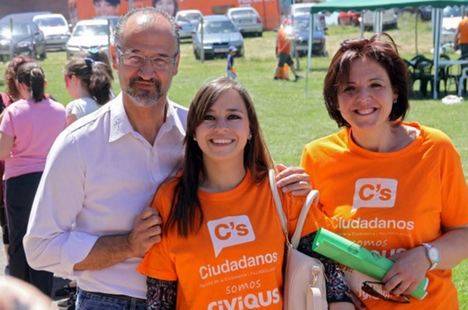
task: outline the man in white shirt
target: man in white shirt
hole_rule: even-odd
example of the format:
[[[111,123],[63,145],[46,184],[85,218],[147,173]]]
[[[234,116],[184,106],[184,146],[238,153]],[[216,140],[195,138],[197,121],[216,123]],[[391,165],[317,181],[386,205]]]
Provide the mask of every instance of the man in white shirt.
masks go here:
[[[178,170],[183,154],[183,141],[185,133],[186,109],[168,100],[167,95],[173,76],[177,73],[180,55],[175,23],[168,15],[155,9],[147,8],[125,15],[115,33],[116,52],[115,59],[122,93],[98,111],[78,120],[66,129],[56,140],[49,154],[46,166],[33,205],[27,233],[23,241],[28,261],[32,268],[51,271],[61,276],[76,279],[78,286],[77,309],[126,308],[146,309],[145,299],[146,291],[145,277],[136,272],[136,268],[147,250],[160,238],[160,218],[149,206],[155,191],[160,184]],[[299,172],[294,179],[288,172],[278,186],[286,185],[289,190],[302,190],[308,179]]]

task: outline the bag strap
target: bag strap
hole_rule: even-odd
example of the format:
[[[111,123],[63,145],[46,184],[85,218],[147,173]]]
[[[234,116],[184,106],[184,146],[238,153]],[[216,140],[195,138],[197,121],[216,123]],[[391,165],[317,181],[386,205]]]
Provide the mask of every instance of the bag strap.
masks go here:
[[[275,203],[275,205],[279,219],[280,219],[281,226],[286,239],[286,243],[290,244],[288,234],[287,224],[287,220],[286,216],[282,207],[281,199],[280,199],[278,191],[275,180],[275,172],[272,168],[269,171],[269,182]]]
[[[308,213],[312,204],[316,205],[318,201],[318,190],[312,190],[307,196],[298,218],[296,225],[296,228],[292,237],[290,241],[288,235],[287,223],[287,219],[282,206],[275,180],[275,172],[272,168],[269,171],[269,178],[270,186],[273,196],[283,232],[285,235],[287,242],[293,246],[293,248],[297,248],[300,240],[304,224]]]
[[[322,300],[324,297],[320,289],[321,288],[311,286],[309,285],[306,292],[306,309],[324,309]],[[326,306],[325,309],[327,308]]]
[[[319,193],[318,190],[311,190],[307,196],[305,201],[298,218],[295,231],[291,239],[291,243],[295,249],[296,248],[298,247],[302,232],[304,224],[311,206],[312,206],[313,203],[315,207],[316,206],[318,202],[318,197]]]

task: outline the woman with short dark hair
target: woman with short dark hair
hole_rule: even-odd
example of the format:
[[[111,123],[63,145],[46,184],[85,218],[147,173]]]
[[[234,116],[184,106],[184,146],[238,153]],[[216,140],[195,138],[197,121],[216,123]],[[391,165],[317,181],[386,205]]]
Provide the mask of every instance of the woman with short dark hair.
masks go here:
[[[320,206],[325,213],[336,218],[339,233],[371,250],[392,259],[395,263],[383,279],[381,284],[373,284],[373,290],[366,289],[356,272],[347,273],[350,286],[370,309],[400,309],[396,302],[410,302],[411,309],[458,309],[457,292],[451,278],[451,269],[468,256],[466,241],[468,237],[468,192],[459,154],[448,137],[440,131],[417,123],[404,121],[408,108],[408,75],[404,64],[391,37],[382,33],[371,38],[344,41],[332,60],[325,79],[324,92],[326,109],[340,128],[338,132],[311,142],[304,147],[301,164],[311,177],[312,184],[320,191]],[[411,293],[426,276],[429,280],[428,295],[423,300],[409,299],[402,297]]]

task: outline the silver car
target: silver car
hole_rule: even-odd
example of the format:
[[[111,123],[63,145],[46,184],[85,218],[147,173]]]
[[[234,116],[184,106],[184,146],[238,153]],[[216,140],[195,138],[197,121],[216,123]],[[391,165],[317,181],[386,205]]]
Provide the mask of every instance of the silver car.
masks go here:
[[[203,48],[204,54],[206,58],[211,58],[217,56],[225,56],[228,52],[231,46],[235,47],[237,51],[237,56],[243,56],[244,52],[244,43],[242,35],[232,22],[224,15],[211,15],[203,17],[203,22],[199,24],[197,30],[193,35],[192,39],[194,55],[199,60]],[[203,44],[202,41],[202,28],[203,30]]]
[[[180,39],[187,39],[192,37],[192,35],[196,30],[198,26],[200,20],[203,16],[199,10],[182,10],[177,12],[175,19],[177,26],[179,34]]]
[[[235,24],[242,34],[253,34],[257,36],[262,36],[263,30],[263,25],[260,17],[258,13],[254,8],[250,7],[240,7],[238,8],[230,8],[226,14],[231,21]]]
[[[40,15],[33,16],[33,22],[36,23],[39,28],[43,33],[45,37],[47,49],[50,50],[65,50],[66,44],[69,39],[70,35],[69,27],[67,22],[63,15],[59,14],[44,14]]]
[[[75,26],[66,47],[67,59],[81,53],[86,53],[92,50],[99,50],[108,53],[109,45],[112,37],[110,28],[107,19],[93,19],[91,20],[83,20],[78,22]]]

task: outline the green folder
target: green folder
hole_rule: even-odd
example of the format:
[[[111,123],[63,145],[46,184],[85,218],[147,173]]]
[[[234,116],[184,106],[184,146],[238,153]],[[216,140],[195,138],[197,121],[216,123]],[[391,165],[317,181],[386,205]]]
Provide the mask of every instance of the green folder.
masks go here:
[[[338,262],[348,267],[356,270],[364,274],[380,281],[392,266],[393,262],[385,257],[370,251],[360,245],[353,242],[343,237],[329,231],[321,227],[316,234],[312,246],[312,250]],[[423,299],[427,294],[426,290],[429,283],[429,281],[426,277],[410,295],[418,299]]]

